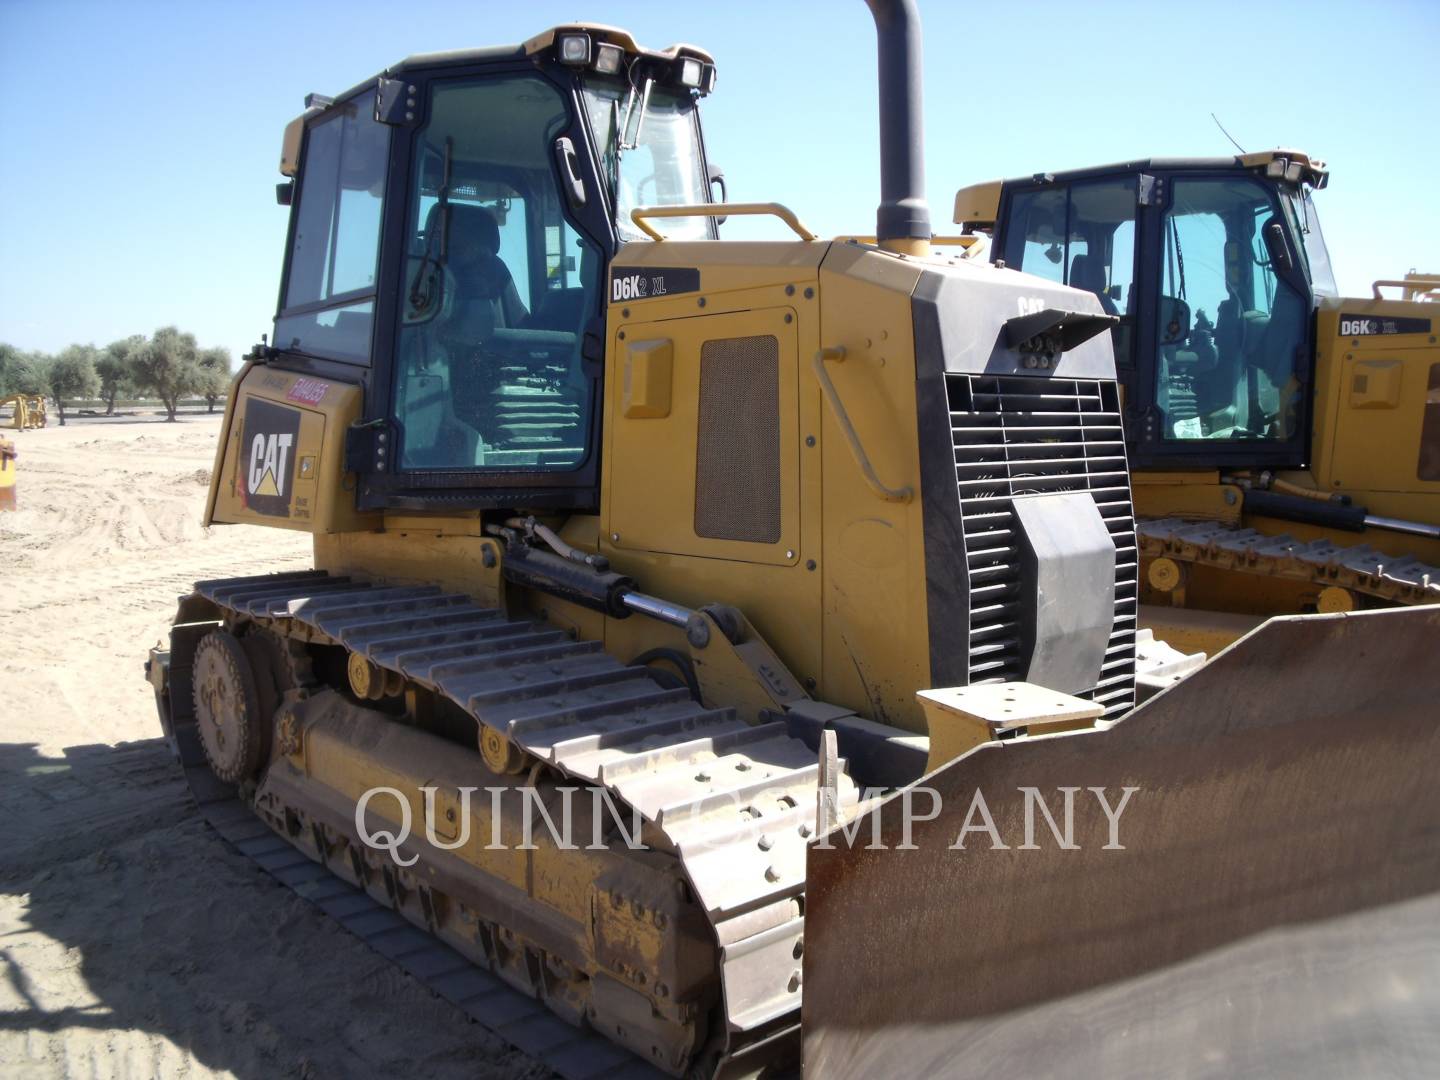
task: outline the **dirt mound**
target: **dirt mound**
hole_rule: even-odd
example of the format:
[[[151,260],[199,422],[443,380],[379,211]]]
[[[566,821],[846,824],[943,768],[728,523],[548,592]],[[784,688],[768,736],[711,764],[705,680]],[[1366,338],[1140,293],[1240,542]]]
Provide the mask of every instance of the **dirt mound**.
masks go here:
[[[504,1045],[226,847],[200,820],[161,739],[142,669],[147,648],[165,636],[176,598],[198,579],[302,568],[311,560],[309,536],[278,530],[199,526],[219,425],[219,415],[175,424],[77,423],[20,434],[19,512],[0,514],[0,666],[4,673],[0,711],[0,1002],[0,1074],[25,1076],[446,1077],[540,1077],[548,1072]]]

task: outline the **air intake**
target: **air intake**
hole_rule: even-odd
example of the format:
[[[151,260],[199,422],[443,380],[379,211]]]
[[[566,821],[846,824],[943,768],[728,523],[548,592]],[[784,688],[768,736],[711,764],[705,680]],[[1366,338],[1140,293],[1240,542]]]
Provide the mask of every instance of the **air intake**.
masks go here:
[[[772,334],[706,341],[701,347],[694,520],[695,534],[701,537],[762,543],[777,543],[781,533],[779,405],[779,342]]]
[[[1020,526],[1014,506],[1017,496],[1086,491],[1092,498],[1115,545],[1114,617],[1096,685],[1077,695],[1105,705],[1107,716],[1120,714],[1134,705],[1134,647],[1137,611],[1137,548],[1116,384],[1101,380],[955,374],[945,375],[966,554],[969,591],[969,682],[1026,680],[1029,660],[1023,649],[1027,616],[1022,581]]]

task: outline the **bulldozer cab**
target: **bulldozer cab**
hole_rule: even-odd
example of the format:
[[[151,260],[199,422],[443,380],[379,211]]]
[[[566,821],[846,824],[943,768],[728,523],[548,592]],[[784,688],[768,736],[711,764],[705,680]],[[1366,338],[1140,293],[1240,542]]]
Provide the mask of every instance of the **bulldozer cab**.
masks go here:
[[[698,118],[697,100],[713,88],[716,68],[707,53],[689,46],[644,51],[624,32],[580,24],[551,30],[514,49],[483,49],[411,58],[335,100],[316,99],[287,138],[291,227],[272,352],[285,352],[289,367],[363,386],[364,412],[346,438],[347,467],[357,473],[357,508],[472,508],[513,502],[521,491],[528,505],[581,509],[596,505],[598,411],[606,266],[619,245],[640,234],[629,218],[634,206],[706,203],[711,185]],[[699,240],[715,235],[713,219],[698,217],[671,222],[671,236]]]
[[[991,251],[1006,266],[1090,291],[1119,322],[1113,330],[1116,363],[1125,389],[1127,436],[1133,466],[1299,467],[1307,460],[1315,308],[1320,297],[1337,294],[1310,188],[1323,185],[1326,172],[1303,155],[1278,152],[1231,159],[1150,160],[1009,181],[998,186]],[[957,222],[984,228],[971,188],[957,197]]]

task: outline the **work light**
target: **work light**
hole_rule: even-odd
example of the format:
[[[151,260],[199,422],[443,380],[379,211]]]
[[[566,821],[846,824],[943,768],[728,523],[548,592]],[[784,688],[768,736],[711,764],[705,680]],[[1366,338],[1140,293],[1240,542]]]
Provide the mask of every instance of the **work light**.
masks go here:
[[[561,62],[569,65],[582,66],[589,64],[591,56],[591,40],[589,35],[584,33],[569,33],[560,35],[559,40],[559,58]]]
[[[682,85],[693,88],[699,88],[703,72],[703,62],[695,58],[686,57],[680,61],[678,80]]]
[[[617,45],[602,43],[596,46],[595,70],[602,74],[615,74],[619,72],[623,59],[623,50]]]

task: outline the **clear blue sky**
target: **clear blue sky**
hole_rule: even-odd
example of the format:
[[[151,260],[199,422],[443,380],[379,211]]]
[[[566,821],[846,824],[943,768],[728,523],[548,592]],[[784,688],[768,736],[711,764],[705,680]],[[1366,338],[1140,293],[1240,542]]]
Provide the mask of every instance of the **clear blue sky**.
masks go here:
[[[74,341],[104,342],[172,322],[238,354],[270,328],[287,212],[273,202],[282,129],[310,90],[335,94],[412,52],[520,41],[545,27],[579,17],[624,26],[649,46],[692,41],[716,54],[720,81],[704,112],[709,153],[726,169],[732,200],[782,200],[822,234],[872,231],[878,191],[874,43],[870,17],[860,0],[656,4],[597,0],[494,2],[188,3],[145,0],[0,0],[0,340],[51,351]],[[967,182],[1153,155],[1210,155],[1230,150],[1209,116],[1213,110],[1247,150],[1292,144],[1330,161],[1334,177],[1318,201],[1342,290],[1364,296],[1372,279],[1440,267],[1440,145],[1433,103],[1440,98],[1440,4],[1434,0],[1158,3],[1005,3],[920,0],[925,27],[927,185],[935,222],[948,222],[952,192]],[[772,226],[735,222],[726,237],[784,236]]]

